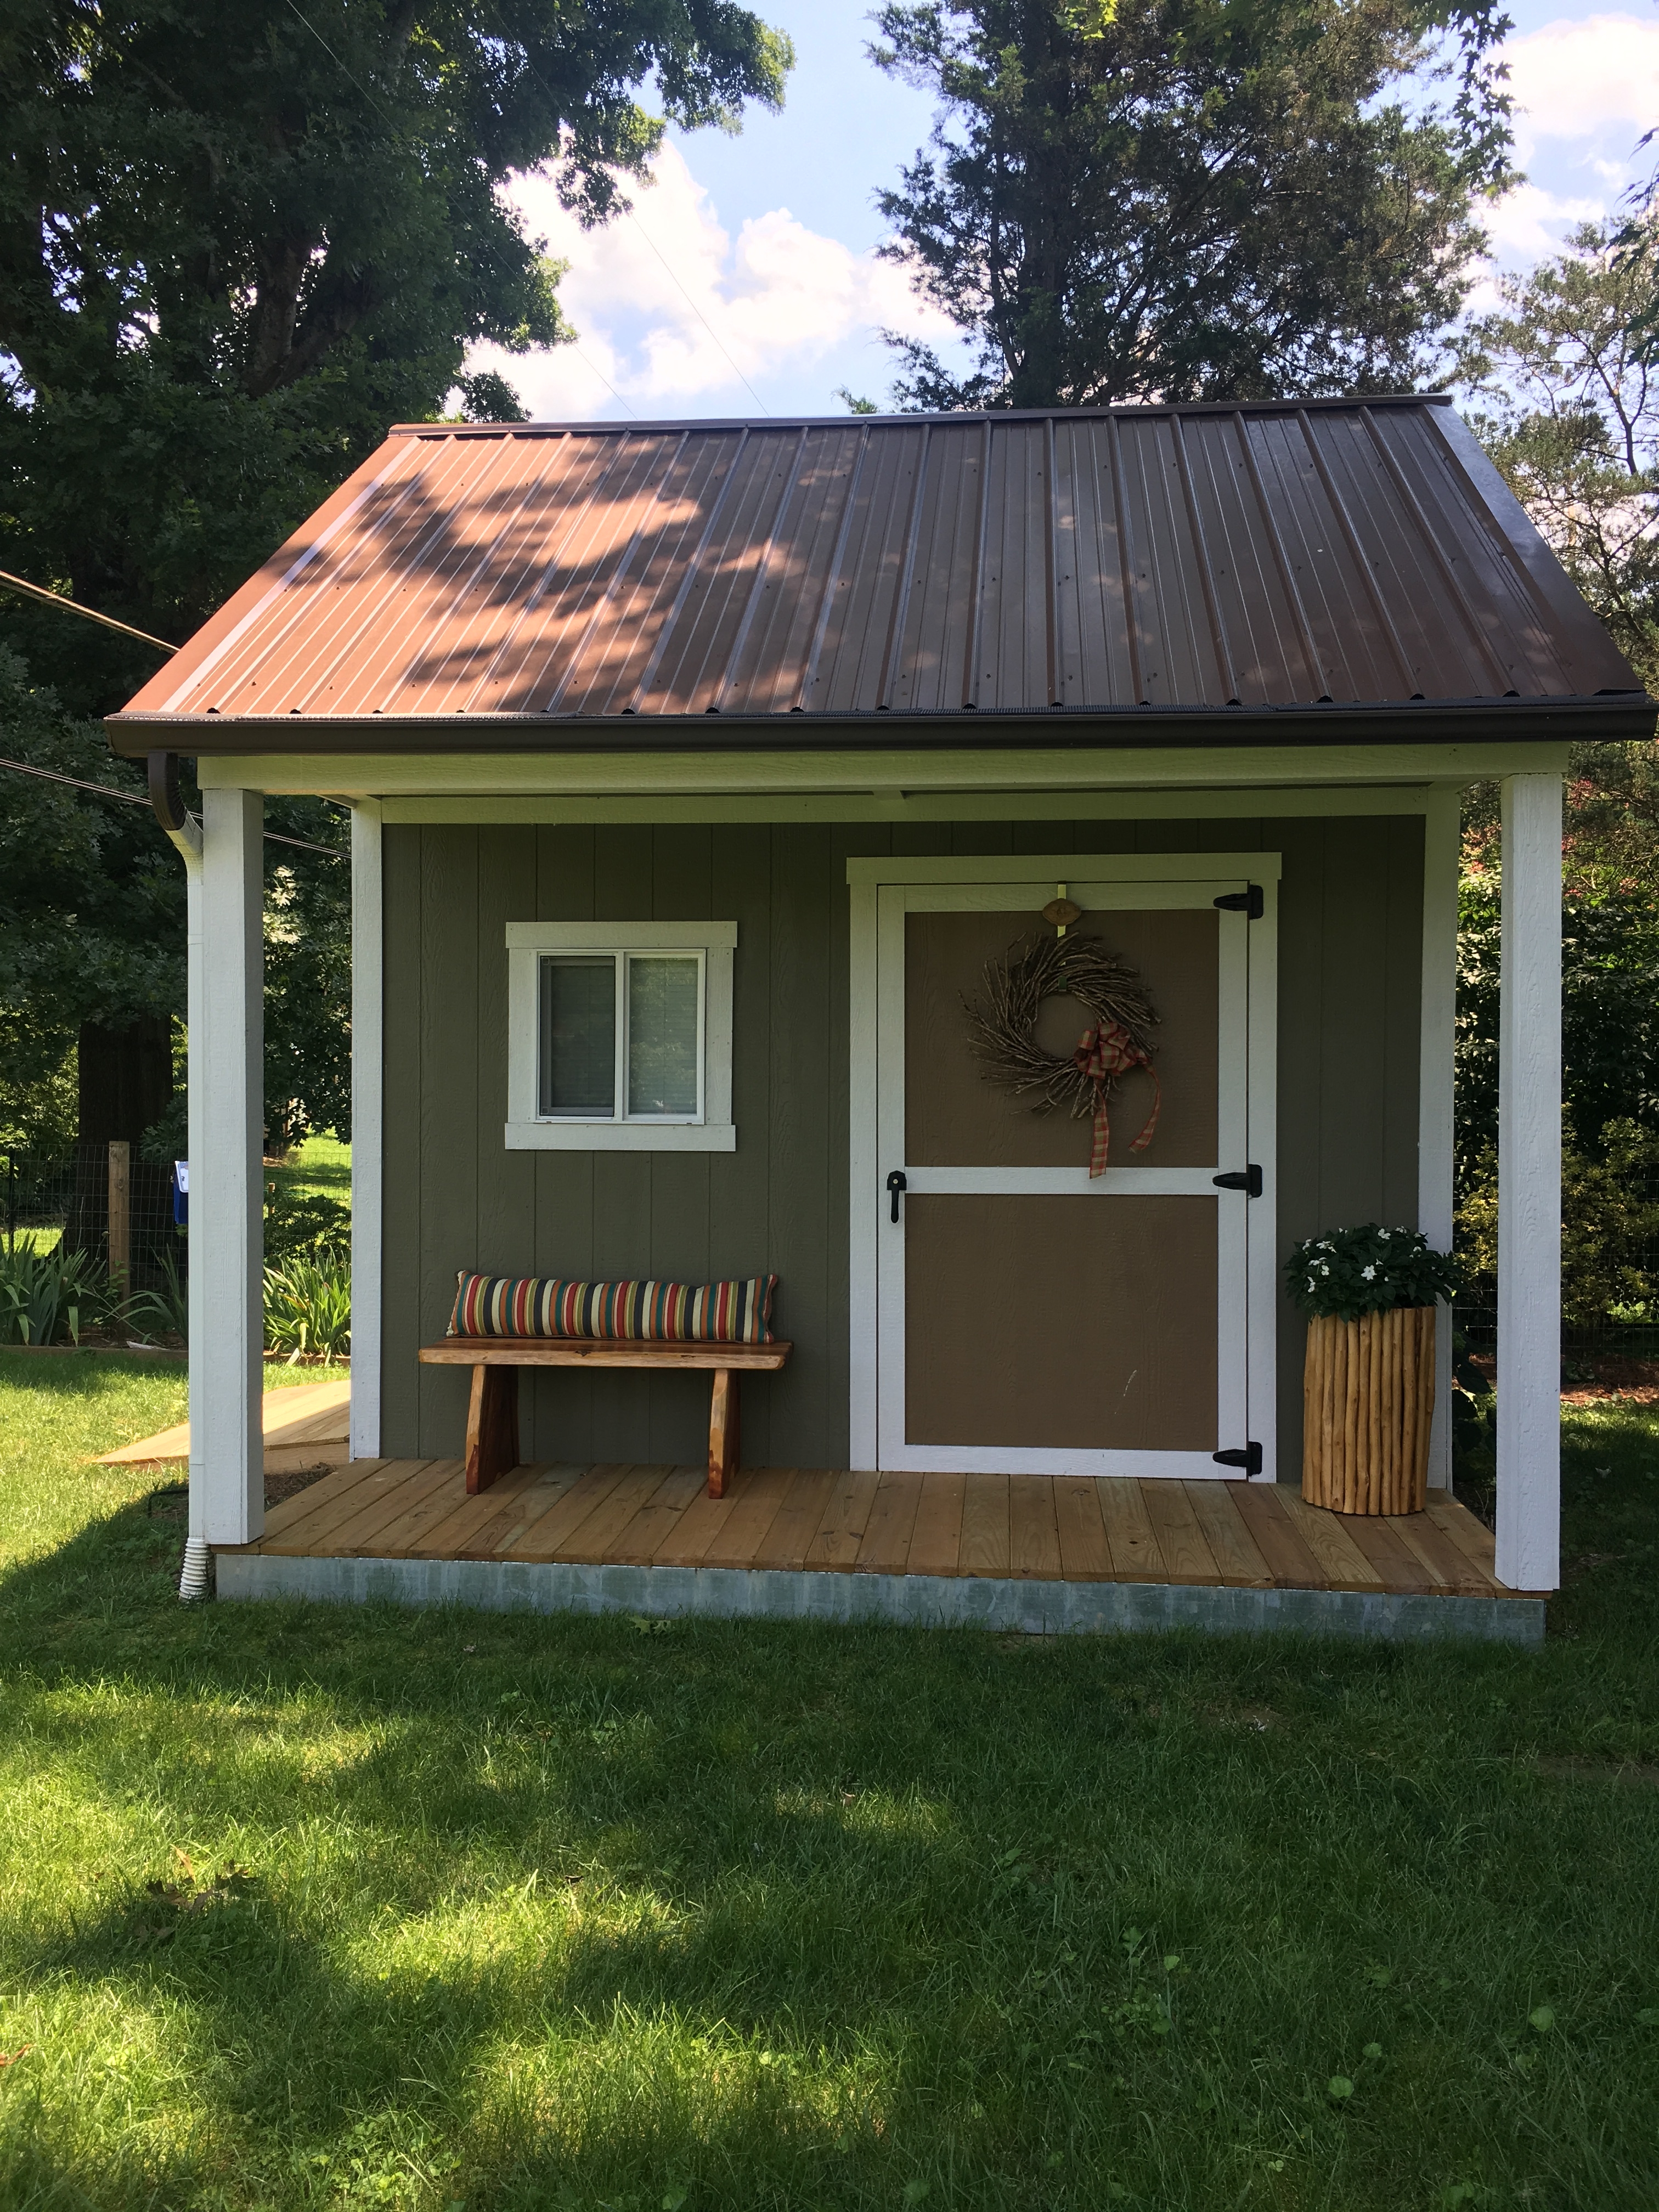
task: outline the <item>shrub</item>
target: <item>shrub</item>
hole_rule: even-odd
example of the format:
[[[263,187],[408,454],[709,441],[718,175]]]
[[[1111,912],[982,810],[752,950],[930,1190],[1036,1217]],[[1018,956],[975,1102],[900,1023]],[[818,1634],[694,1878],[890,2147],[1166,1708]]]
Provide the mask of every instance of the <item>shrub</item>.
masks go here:
[[[1573,1139],[1570,1125],[1565,1132],[1562,1163],[1562,1317],[1571,1327],[1587,1328],[1606,1320],[1652,1319],[1659,1315],[1659,1200],[1651,1194],[1659,1184],[1659,1134],[1628,1118],[1610,1121],[1601,1131],[1604,1158],[1587,1157]],[[1480,1153],[1457,1216],[1457,1243],[1469,1277],[1491,1304],[1495,1298],[1497,1268],[1498,1174],[1496,1151],[1488,1144]]]
[[[1456,1266],[1449,1256],[1435,1252],[1420,1232],[1368,1224],[1336,1231],[1297,1245],[1285,1265],[1287,1289],[1296,1310],[1308,1318],[1331,1316],[1351,1320],[1396,1308],[1428,1305],[1452,1297],[1459,1284]]]
[[[268,1264],[279,1267],[297,1256],[330,1264],[343,1262],[349,1257],[351,1220],[350,1207],[319,1192],[288,1197],[276,1183],[268,1183],[264,1228],[265,1255]]]
[[[126,1321],[136,1334],[148,1340],[168,1335],[187,1341],[189,1334],[188,1283],[180,1278],[173,1256],[168,1253],[161,1259],[161,1283],[134,1293],[126,1307]]]
[[[349,1351],[350,1334],[350,1279],[349,1268],[337,1258],[310,1259],[301,1255],[264,1271],[264,1332],[267,1348],[289,1354],[290,1364],[307,1354],[341,1355]]]
[[[0,1343],[48,1344],[62,1334],[77,1342],[84,1330],[97,1326],[113,1312],[116,1302],[106,1279],[101,1281],[91,1257],[82,1250],[64,1254],[60,1247],[41,1254],[27,1245],[0,1253]]]

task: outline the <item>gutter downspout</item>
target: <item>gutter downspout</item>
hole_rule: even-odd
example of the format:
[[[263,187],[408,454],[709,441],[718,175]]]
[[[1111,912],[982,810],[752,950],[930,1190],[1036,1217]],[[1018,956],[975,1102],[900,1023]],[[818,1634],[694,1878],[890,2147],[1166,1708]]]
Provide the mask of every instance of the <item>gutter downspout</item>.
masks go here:
[[[185,861],[187,887],[187,921],[188,1157],[199,1160],[203,1030],[203,832],[201,823],[184,806],[180,794],[179,757],[171,751],[152,750],[147,762],[149,799],[159,824]],[[204,1433],[198,1363],[193,1357],[189,1366],[189,1412],[191,1443],[189,1472],[188,1531],[179,1590],[181,1601],[195,1602],[208,1596],[211,1554],[204,1530],[204,1501],[200,1440]],[[201,1270],[191,1265],[188,1279],[190,1345],[200,1346],[205,1328],[204,1293]]]

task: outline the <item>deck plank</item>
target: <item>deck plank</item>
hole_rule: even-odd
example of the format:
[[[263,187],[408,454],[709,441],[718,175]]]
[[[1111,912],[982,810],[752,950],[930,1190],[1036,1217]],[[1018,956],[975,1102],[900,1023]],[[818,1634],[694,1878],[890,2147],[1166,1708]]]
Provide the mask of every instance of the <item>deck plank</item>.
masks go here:
[[[376,1531],[373,1547],[395,1556],[464,1557],[462,1547],[477,1529],[532,1487],[540,1471],[535,1465],[522,1465],[486,1493],[465,1495],[464,1462],[456,1462],[462,1473],[453,1489],[444,1485]]]
[[[1078,1581],[1109,1581],[1115,1578],[1113,1560],[1102,1511],[1097,1484],[1091,1478],[1058,1477],[1054,1481],[1054,1508],[1060,1555],[1060,1570],[1064,1579]]]
[[[1179,1481],[1155,1479],[1141,1482],[1141,1494],[1164,1561],[1165,1579],[1172,1583],[1199,1586],[1220,1583],[1224,1578],[1183,1486]]]
[[[1018,1578],[1058,1579],[1060,1574],[1060,1548],[1054,1495],[1054,1480],[1048,1476],[1024,1474],[1010,1477],[1011,1573]]]
[[[882,1474],[855,1563],[856,1572],[905,1573],[912,1534],[921,1500],[924,1476],[913,1471]]]
[[[805,1564],[807,1569],[849,1571],[854,1567],[877,1492],[878,1477],[872,1471],[843,1473],[833,1489],[822,1521],[811,1541]]]
[[[1348,1532],[1381,1577],[1386,1591],[1407,1594],[1431,1594],[1437,1588],[1435,1579],[1418,1556],[1380,1516],[1354,1515],[1344,1517],[1349,1523]]]
[[[966,1476],[958,1571],[965,1576],[1006,1577],[1010,1573],[1011,1542],[1009,1478],[1004,1475],[975,1474]]]
[[[703,1463],[672,1467],[665,1480],[618,1533],[608,1558],[618,1564],[649,1565],[694,1498],[706,1490],[707,1469]]]
[[[1430,1520],[1425,1511],[1407,1516],[1388,1516],[1388,1523],[1419,1559],[1441,1587],[1455,1594],[1489,1595],[1496,1594],[1490,1581],[1443,1532]]]
[[[498,1547],[497,1557],[549,1562],[560,1557],[562,1546],[629,1473],[634,1462],[593,1462],[510,1547]]]
[[[696,1566],[702,1565],[708,1547],[728,1521],[737,1492],[735,1483],[724,1497],[714,1499],[707,1494],[706,1469],[704,1484],[685,1506],[652,1556],[652,1565]]]
[[[809,1550],[820,1527],[839,1475],[833,1469],[810,1469],[796,1471],[777,1513],[757,1548],[754,1565],[768,1570],[799,1571],[805,1567]]]
[[[911,1535],[907,1571],[918,1574],[957,1576],[961,1547],[966,1477],[961,1474],[933,1474],[925,1476],[921,1496]]]
[[[557,1558],[573,1564],[601,1564],[615,1556],[615,1544],[636,1515],[651,1504],[673,1474],[672,1462],[644,1462],[630,1464],[623,1476],[560,1541]]]
[[[1498,1594],[1503,1594],[1506,1587],[1497,1581],[1495,1568],[1495,1534],[1471,1511],[1444,1493],[1428,1492],[1427,1516],[1456,1545]]]
[[[502,1502],[495,1515],[472,1531],[468,1550],[460,1556],[487,1558],[507,1555],[574,1486],[588,1468],[586,1462],[552,1462],[541,1467],[536,1482]]]
[[[412,1476],[398,1494],[367,1503],[360,1513],[335,1528],[327,1540],[330,1552],[347,1556],[374,1556],[386,1550],[394,1556],[404,1529],[418,1510],[433,1499],[447,1508],[464,1495],[465,1473],[463,1462],[458,1459],[434,1461],[417,1476]]]
[[[756,1556],[778,1514],[793,1482],[794,1471],[785,1468],[740,1471],[732,1480],[727,1499],[730,1510],[703,1553],[702,1565],[710,1567],[748,1568],[755,1565]]]
[[[1099,1478],[1097,1483],[1115,1580],[1158,1582],[1165,1579],[1164,1561],[1158,1538],[1146,1508],[1139,1482],[1130,1478]]]
[[[1291,1520],[1278,1485],[1249,1481],[1240,1485],[1235,1502],[1278,1586],[1324,1589],[1332,1586],[1327,1572]]]
[[[267,1510],[264,1532],[267,1536],[280,1534],[343,1498],[351,1489],[386,1462],[376,1458],[349,1462]]]
[[[1227,1480],[1200,1480],[1182,1483],[1183,1492],[1207,1543],[1223,1584],[1234,1587],[1267,1587],[1273,1584],[1273,1575],[1237,1510],[1233,1493],[1241,1485]]]
[[[441,1460],[383,1461],[376,1472],[329,1508],[286,1530],[273,1541],[267,1539],[262,1547],[270,1552],[311,1556],[347,1554],[350,1549],[350,1534],[360,1526],[373,1526],[434,1487],[434,1469],[439,1470],[435,1480],[441,1481],[454,1462]]]
[[[1382,1586],[1380,1576],[1346,1531],[1342,1518],[1329,1510],[1309,1504],[1291,1485],[1276,1486],[1276,1494],[1283,1510],[1328,1577],[1331,1588],[1378,1591]]]

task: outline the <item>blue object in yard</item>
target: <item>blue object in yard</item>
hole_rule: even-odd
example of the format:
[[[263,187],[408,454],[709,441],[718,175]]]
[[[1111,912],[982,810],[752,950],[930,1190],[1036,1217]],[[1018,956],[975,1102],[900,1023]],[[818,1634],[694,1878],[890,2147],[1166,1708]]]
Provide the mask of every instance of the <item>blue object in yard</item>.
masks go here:
[[[175,1161],[173,1165],[172,1181],[173,1189],[173,1215],[175,1227],[183,1228],[187,1227],[189,1206],[188,1197],[189,1180],[189,1166],[186,1161]]]

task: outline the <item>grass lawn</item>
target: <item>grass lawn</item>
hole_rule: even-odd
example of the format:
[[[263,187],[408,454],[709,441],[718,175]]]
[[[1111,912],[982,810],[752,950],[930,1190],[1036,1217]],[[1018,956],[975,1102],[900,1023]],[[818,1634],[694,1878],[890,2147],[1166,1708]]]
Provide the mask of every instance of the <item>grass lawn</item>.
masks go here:
[[[281,1167],[265,1166],[265,1182],[276,1184],[289,1200],[307,1195],[326,1195],[349,1206],[350,1202],[350,1145],[329,1133],[313,1133],[293,1150]]]
[[[9,2207],[751,2208],[1222,2208],[1580,2212],[1659,2204],[1659,1424],[1633,1407],[1575,1413],[1567,1434],[1570,1581],[1544,1653],[1186,1638],[1042,1641],[966,1634],[176,1604],[171,1591],[182,1525],[145,1505],[146,1478],[85,1467],[84,1456],[177,1417],[181,1378],[133,1360],[0,1358],[0,2053],[24,2052],[0,2070],[0,2203]]]

